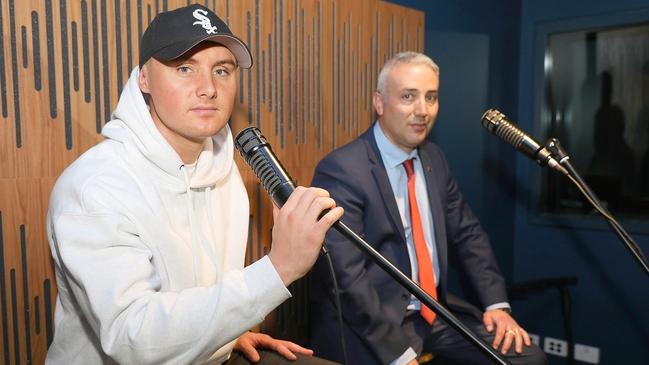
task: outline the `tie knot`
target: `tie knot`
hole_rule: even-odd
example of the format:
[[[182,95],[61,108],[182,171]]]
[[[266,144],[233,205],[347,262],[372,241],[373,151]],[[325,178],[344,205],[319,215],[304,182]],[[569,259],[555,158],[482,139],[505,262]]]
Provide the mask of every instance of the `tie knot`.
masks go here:
[[[414,158],[410,158],[412,159],[405,160],[403,163],[405,169],[408,177],[410,177],[414,175]]]

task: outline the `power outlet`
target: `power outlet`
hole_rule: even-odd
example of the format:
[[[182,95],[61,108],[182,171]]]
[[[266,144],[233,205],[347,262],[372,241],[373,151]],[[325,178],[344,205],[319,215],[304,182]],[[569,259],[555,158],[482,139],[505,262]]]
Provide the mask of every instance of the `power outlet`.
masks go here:
[[[540,347],[540,336],[536,334],[532,333],[528,333],[529,337],[533,344]]]
[[[568,350],[566,341],[549,337],[545,337],[544,342],[544,352],[554,355],[563,357],[567,357]]]
[[[588,346],[580,344],[575,344],[574,351],[574,356],[575,360],[576,360],[593,364],[598,364],[600,357],[600,352],[599,348],[595,347]]]

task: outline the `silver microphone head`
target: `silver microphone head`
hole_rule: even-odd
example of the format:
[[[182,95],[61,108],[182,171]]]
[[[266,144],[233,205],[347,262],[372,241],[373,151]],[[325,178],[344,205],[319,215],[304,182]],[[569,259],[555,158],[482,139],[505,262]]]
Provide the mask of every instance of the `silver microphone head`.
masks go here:
[[[522,144],[526,137],[526,134],[519,129],[516,125],[507,119],[505,115],[496,109],[489,109],[482,115],[482,126],[492,133],[498,136],[517,149],[520,149]],[[538,144],[536,149],[541,148]]]
[[[505,115],[496,109],[491,108],[487,110],[483,115],[481,121],[482,126],[490,132],[499,137],[519,151],[538,162],[541,166],[548,166],[561,172],[567,175],[567,171],[554,158],[549,150],[520,129],[516,124],[507,119]]]

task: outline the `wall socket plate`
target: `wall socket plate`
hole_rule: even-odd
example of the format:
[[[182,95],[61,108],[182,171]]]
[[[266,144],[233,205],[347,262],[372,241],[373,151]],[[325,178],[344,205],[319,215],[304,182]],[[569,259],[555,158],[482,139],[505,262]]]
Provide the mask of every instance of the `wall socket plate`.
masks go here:
[[[529,333],[528,334],[532,343],[539,347],[541,347],[540,340],[540,336],[536,334],[527,332]]]
[[[543,351],[550,354],[563,357],[567,357],[568,349],[566,341],[550,337],[545,337]]]
[[[580,344],[575,344],[574,351],[574,356],[575,360],[593,364],[598,364],[600,360],[600,352],[599,348]]]
[[[585,363],[595,364],[599,364],[600,360],[600,348],[576,343],[574,346],[574,359]],[[543,344],[543,351],[548,354],[563,357],[567,357],[568,353],[568,348],[567,341],[550,337],[545,337]],[[533,333],[528,333],[532,342],[541,348],[540,342],[541,336]]]

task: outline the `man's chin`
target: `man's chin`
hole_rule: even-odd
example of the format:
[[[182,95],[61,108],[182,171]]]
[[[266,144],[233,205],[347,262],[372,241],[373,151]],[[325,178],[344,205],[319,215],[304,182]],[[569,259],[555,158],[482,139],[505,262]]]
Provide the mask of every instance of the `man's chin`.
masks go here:
[[[423,131],[425,132],[418,133],[415,135],[413,137],[410,141],[414,146],[419,146],[426,138],[428,134],[428,131]]]

